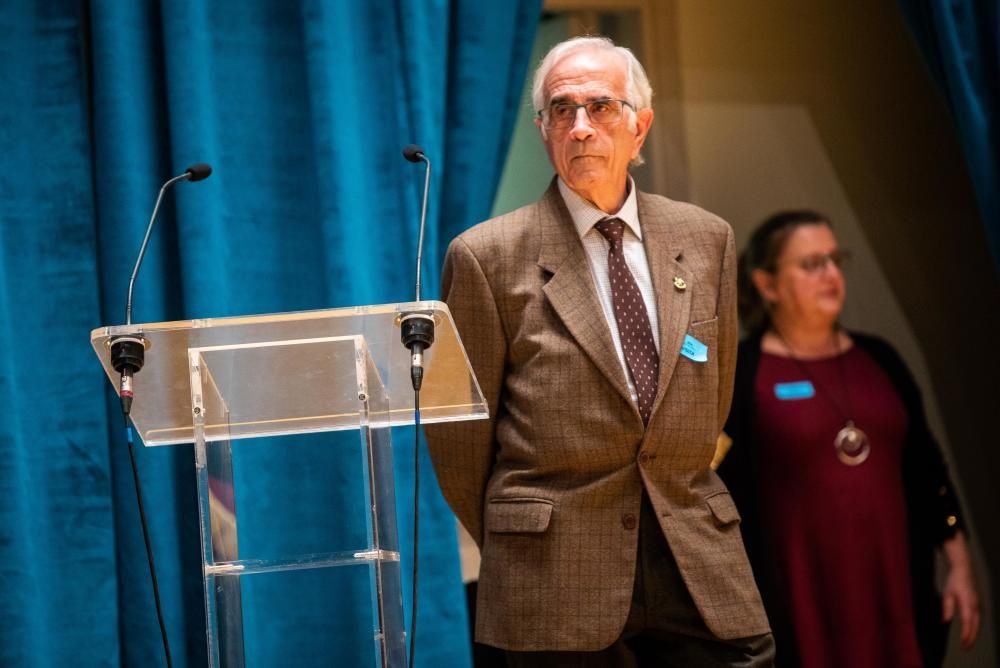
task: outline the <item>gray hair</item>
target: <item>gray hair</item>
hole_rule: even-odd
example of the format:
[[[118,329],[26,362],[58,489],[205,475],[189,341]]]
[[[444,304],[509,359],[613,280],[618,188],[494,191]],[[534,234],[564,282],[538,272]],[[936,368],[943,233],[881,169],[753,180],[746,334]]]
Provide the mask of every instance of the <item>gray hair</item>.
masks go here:
[[[608,37],[584,36],[569,39],[552,47],[540,63],[535,73],[532,88],[532,103],[535,112],[546,106],[544,82],[552,68],[564,57],[575,51],[589,49],[613,52],[622,57],[626,65],[626,100],[637,109],[651,108],[652,89],[643,67],[629,48],[615,45]]]
[[[618,46],[609,38],[597,36],[582,36],[569,39],[559,43],[552,47],[538,65],[534,75],[532,87],[532,97],[533,111],[541,110],[547,105],[544,83],[547,76],[557,63],[572,52],[588,49],[614,53],[623,59],[626,69],[626,99],[637,110],[651,108],[652,89],[644,69],[632,51],[626,47]],[[634,110],[629,116],[629,127],[631,132],[637,126]],[[638,166],[644,163],[643,156],[639,155],[631,161],[631,166]]]

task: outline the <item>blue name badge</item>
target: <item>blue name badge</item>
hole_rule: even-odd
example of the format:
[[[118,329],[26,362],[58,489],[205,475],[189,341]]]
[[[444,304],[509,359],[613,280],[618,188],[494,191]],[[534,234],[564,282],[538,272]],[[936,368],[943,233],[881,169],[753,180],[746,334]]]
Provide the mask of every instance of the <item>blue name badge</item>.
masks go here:
[[[708,359],[708,348],[706,345],[689,335],[686,335],[681,348],[681,354],[694,362],[705,363]]]
[[[815,394],[815,389],[811,381],[806,380],[796,382],[776,383],[774,387],[775,396],[780,400],[800,400],[812,398]]]

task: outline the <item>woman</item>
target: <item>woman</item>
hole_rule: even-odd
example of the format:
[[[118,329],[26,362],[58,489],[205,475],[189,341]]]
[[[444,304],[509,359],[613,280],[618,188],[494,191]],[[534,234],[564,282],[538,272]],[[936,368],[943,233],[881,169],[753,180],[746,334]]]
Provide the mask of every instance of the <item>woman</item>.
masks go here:
[[[844,256],[827,219],[812,211],[775,214],[756,230],[740,259],[740,314],[750,335],[740,346],[733,407],[725,430],[734,443],[719,469],[742,513],[744,538],[775,634],[779,665],[875,667],[940,666],[944,654],[948,623],[956,613],[961,621],[962,646],[970,647],[979,631],[979,608],[960,508],[939,449],[928,430],[918,389],[904,363],[890,345],[879,339],[843,330],[837,325],[846,294],[841,266]],[[941,595],[935,590],[934,550],[940,546],[950,569]]]

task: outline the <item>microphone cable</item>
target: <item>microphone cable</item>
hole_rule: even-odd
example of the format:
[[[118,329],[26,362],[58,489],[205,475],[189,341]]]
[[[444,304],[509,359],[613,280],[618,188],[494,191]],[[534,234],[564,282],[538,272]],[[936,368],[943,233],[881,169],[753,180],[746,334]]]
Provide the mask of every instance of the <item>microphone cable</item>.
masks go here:
[[[133,430],[129,422],[129,415],[123,411],[123,415],[130,462],[136,492],[137,504],[151,578],[152,588],[157,615],[165,656],[167,668],[172,668],[172,660],[167,632],[163,615],[151,541],[145,514],[142,490],[134,451]]]
[[[420,484],[420,412],[419,389],[414,389],[414,471],[413,476],[414,480],[413,543],[412,585],[411,604],[411,614],[409,660],[409,668],[414,668],[414,658],[417,616],[418,570],[419,496]]]

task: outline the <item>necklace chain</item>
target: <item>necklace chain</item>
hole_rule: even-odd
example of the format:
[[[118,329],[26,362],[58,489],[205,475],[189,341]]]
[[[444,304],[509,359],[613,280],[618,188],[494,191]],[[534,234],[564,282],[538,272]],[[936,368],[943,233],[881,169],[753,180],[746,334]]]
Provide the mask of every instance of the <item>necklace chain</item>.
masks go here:
[[[871,451],[867,435],[855,425],[849,414],[853,414],[844,361],[840,348],[839,330],[834,330],[834,347],[844,395],[848,408],[847,415],[830,392],[826,391],[802,360],[798,358],[788,341],[777,328],[773,326],[773,330],[788,351],[789,356],[809,379],[817,391],[824,390],[822,394],[841,416],[845,423],[834,438],[834,447],[839,460],[847,466],[858,466],[866,461]]]

